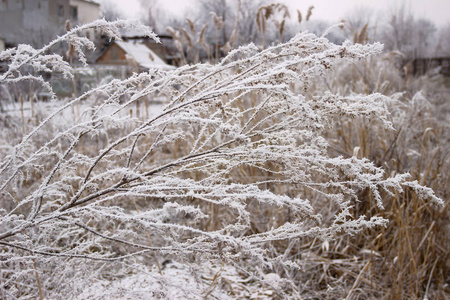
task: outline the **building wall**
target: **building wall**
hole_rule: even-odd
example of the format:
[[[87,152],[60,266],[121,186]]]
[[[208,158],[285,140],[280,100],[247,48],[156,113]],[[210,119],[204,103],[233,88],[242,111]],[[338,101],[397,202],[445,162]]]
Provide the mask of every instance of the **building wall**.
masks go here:
[[[25,43],[40,44],[45,43],[47,37],[50,33],[50,29],[49,10],[49,1],[45,0],[25,0],[24,10],[22,10],[22,17],[21,24],[17,30],[18,32],[17,39],[22,39],[23,37]],[[28,41],[30,35],[31,37],[32,41]]]
[[[4,39],[7,44],[14,44],[25,43],[30,44],[35,47],[41,47],[50,41],[59,34],[64,33],[64,24],[69,12],[69,0],[0,0],[1,5],[0,8],[0,36]]]
[[[59,35],[65,32],[65,21],[71,19],[71,6],[76,6],[78,11],[78,20],[72,20],[72,26],[79,24],[84,24],[98,19],[100,15],[100,6],[96,2],[85,0],[0,0],[0,37],[4,39],[7,44],[14,44],[25,43],[30,44],[35,47],[41,47]],[[89,36],[94,37],[93,32],[89,32]]]
[[[65,0],[48,0],[48,15],[50,19],[55,22],[64,24],[66,20],[70,18],[70,6],[69,1]],[[62,11],[59,9],[62,8]]]
[[[70,18],[74,25],[81,25],[89,23],[99,19],[100,17],[100,5],[96,2],[85,0],[70,0],[70,5],[72,8],[76,8],[77,14],[77,19]],[[93,28],[85,32],[86,37],[93,41],[96,36],[96,32]]]
[[[24,3],[27,0],[0,0],[0,11],[7,10],[11,11],[12,10],[19,10],[23,9]]]
[[[100,17],[100,6],[98,3],[90,1],[82,0],[70,0],[70,5],[76,7],[77,7],[78,23],[79,24],[84,24],[92,22],[99,19]]]
[[[22,2],[18,2],[15,0],[0,0],[0,35],[4,40],[5,42],[10,43],[15,40],[18,34],[20,34],[20,29],[23,25],[23,13]]]

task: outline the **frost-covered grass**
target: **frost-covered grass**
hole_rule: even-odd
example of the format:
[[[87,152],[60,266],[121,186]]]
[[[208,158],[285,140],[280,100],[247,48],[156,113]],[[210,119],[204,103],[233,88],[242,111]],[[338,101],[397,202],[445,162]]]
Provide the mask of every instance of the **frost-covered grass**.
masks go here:
[[[34,103],[28,114],[23,105],[15,112],[0,115],[5,129],[1,133],[0,197],[1,291],[3,298],[59,298],[152,299],[251,298],[348,298],[414,295],[441,295],[438,287],[446,282],[434,272],[445,272],[446,261],[441,249],[448,243],[442,225],[447,215],[446,190],[448,151],[444,140],[436,138],[445,129],[430,116],[426,100],[418,94],[413,99],[387,92],[387,84],[380,82],[371,90],[355,89],[371,82],[369,73],[361,82],[356,71],[346,87],[339,79],[354,62],[362,64],[382,50],[382,45],[332,44],[326,38],[303,32],[287,42],[262,50],[250,45],[234,50],[217,65],[199,64],[166,71],[154,70],[104,84],[80,96],[62,101],[53,98],[52,109],[40,110],[41,103]],[[1,59],[10,61],[10,69],[0,76],[0,83],[5,90],[32,79],[49,89],[43,78],[24,74],[27,67],[46,72],[64,71],[70,77],[71,67],[56,56],[47,54],[49,47],[39,50],[21,46],[0,54]],[[68,40],[81,57],[81,44],[90,42],[76,35],[82,28],[77,28],[52,43]],[[91,25],[113,36],[125,22],[99,22]],[[417,124],[418,114],[428,116],[425,123]],[[387,274],[401,283],[385,282]],[[412,256],[416,251],[423,251],[419,260]],[[153,36],[145,27],[133,26]],[[406,123],[410,130],[402,131]]]

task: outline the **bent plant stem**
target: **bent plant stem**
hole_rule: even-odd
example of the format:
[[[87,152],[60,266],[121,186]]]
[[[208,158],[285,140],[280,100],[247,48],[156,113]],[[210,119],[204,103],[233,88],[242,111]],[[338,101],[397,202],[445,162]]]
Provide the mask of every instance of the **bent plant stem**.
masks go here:
[[[140,165],[142,165],[145,160],[152,152],[158,142],[161,138],[167,126],[167,123],[162,130],[161,130],[156,138],[152,144],[147,152],[143,155],[141,159],[134,167],[132,171],[134,172],[138,169]]]
[[[193,104],[209,100],[218,96],[212,95],[209,97],[202,97],[198,99],[191,100],[191,101],[186,103],[182,103],[175,107],[164,112],[150,120],[146,122],[129,134],[119,139],[102,152],[96,159],[88,170],[83,182],[83,184],[86,184],[93,170],[100,160],[113,149],[131,137],[138,135],[144,129],[156,121],[175,111]]]
[[[37,254],[45,256],[61,257],[68,258],[77,258],[95,260],[99,261],[112,262],[121,260],[145,253],[154,250],[141,250],[141,251],[113,258],[109,258],[100,256],[94,256],[79,254],[56,253],[48,252],[37,250],[30,249],[16,244],[12,244],[7,242],[0,241],[0,244],[6,246],[29,252],[32,254]]]
[[[124,177],[118,182],[113,186],[97,192],[79,200],[80,196],[88,185],[89,182],[85,182],[78,192],[70,201],[58,208],[58,211],[61,212],[65,211],[70,208],[86,203],[101,196],[117,191],[117,189],[124,185],[132,182],[144,177],[150,176],[169,168],[175,166],[185,163],[188,163],[197,158],[205,156],[219,151],[220,149],[238,141],[238,139],[233,139],[228,141],[209,150],[196,154],[188,155],[173,162],[171,162],[159,167],[132,178],[128,178]],[[226,155],[226,153],[217,153],[221,155]]]
[[[78,134],[78,136],[73,142],[56,164],[55,166],[43,183],[41,184],[39,188],[41,191],[37,198],[33,203],[33,207],[31,212],[28,218],[28,220],[33,220],[39,212],[42,204],[43,196],[43,192],[44,188],[48,185],[59,168],[63,162],[78,143],[80,141],[81,137],[85,135],[88,131],[84,131]]]

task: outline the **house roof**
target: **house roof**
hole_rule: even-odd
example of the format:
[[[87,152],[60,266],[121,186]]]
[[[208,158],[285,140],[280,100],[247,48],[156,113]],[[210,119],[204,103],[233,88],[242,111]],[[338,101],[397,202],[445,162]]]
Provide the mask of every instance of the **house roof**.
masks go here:
[[[99,6],[101,5],[97,2],[93,0],[74,0],[77,1],[85,2]]]
[[[115,43],[134,59],[139,66],[150,69],[151,68],[171,68],[171,66],[166,63],[149,48],[143,44],[131,41],[115,41]]]

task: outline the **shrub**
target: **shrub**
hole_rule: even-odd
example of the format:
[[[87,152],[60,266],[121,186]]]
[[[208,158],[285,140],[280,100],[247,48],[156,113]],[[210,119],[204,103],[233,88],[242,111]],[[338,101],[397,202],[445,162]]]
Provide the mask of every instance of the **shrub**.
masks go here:
[[[339,63],[362,60],[381,51],[381,44],[353,45],[347,42],[340,46],[331,43],[325,38],[302,32],[287,42],[260,51],[253,45],[237,48],[216,65],[199,64],[168,71],[156,70],[134,75],[125,80],[114,80],[67,101],[54,101],[56,108],[36,125],[31,122],[10,138],[3,140],[0,186],[1,218],[0,228],[2,292],[5,298],[26,298],[37,293],[46,298],[81,295],[86,286],[123,284],[120,289],[111,287],[109,297],[142,296],[199,298],[217,292],[217,277],[230,267],[271,287],[278,296],[298,295],[296,284],[289,276],[289,270],[298,270],[304,261],[297,256],[292,257],[292,243],[303,238],[321,239],[326,244],[342,233],[355,234],[364,229],[387,225],[387,220],[378,216],[355,215],[353,211],[363,192],[370,194],[381,210],[384,197],[391,197],[403,192],[405,187],[422,199],[431,199],[438,204],[444,203],[429,189],[410,179],[408,174],[386,174],[381,167],[356,154],[346,157],[331,154],[325,131],[336,126],[338,118],[353,119],[363,115],[386,130],[393,130],[386,108],[392,99],[381,94],[343,96],[329,91],[318,92],[310,89]],[[83,63],[82,46],[91,46],[89,41],[76,35],[82,30],[95,27],[118,39],[117,29],[127,23],[98,21],[72,30],[39,51],[23,45],[0,54],[0,59],[10,61],[9,68],[0,78],[2,86],[32,79],[51,89],[42,77],[27,75],[20,71],[27,66],[43,72],[61,71],[71,77],[71,67],[58,56],[46,54],[53,44],[65,40],[74,47]],[[221,267],[212,278],[208,289],[201,285],[180,286],[177,276],[168,276],[165,269],[170,259],[195,271],[205,262]],[[323,212],[325,206],[333,207],[333,216]],[[143,283],[142,276],[152,280],[158,284]],[[163,108],[152,104],[155,100],[163,101]],[[286,271],[276,275],[271,273],[280,268]],[[152,36],[144,27],[134,26]]]

